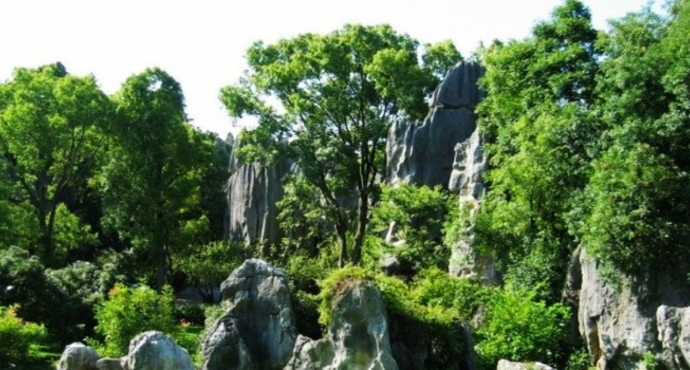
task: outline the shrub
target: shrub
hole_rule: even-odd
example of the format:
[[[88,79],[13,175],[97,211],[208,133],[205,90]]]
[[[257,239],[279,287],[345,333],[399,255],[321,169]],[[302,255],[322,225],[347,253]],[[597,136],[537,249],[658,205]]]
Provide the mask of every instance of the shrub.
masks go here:
[[[569,317],[569,311],[567,307],[558,303],[548,307],[544,302],[535,300],[536,291],[520,290],[506,285],[505,289],[493,295],[484,321],[477,331],[479,338],[476,348],[482,362],[489,368],[495,367],[499,359],[505,358],[515,361],[529,361],[538,360],[553,364],[561,354],[561,346],[564,338],[566,324]]]
[[[194,304],[176,304],[173,309],[173,316],[176,323],[185,323],[190,324],[196,326],[203,326],[205,322],[205,310],[202,305]]]
[[[4,307],[0,306],[0,344],[0,368],[7,369],[24,363],[30,358],[30,348],[32,344],[37,344],[46,338],[46,329],[41,325],[24,321],[17,316],[18,305],[14,305],[9,307]]]
[[[108,292],[109,299],[103,302],[97,307],[96,316],[98,323],[95,331],[105,339],[104,344],[100,350],[104,356],[117,357],[124,355],[127,351],[130,340],[138,334],[150,330],[156,330],[171,334],[177,330],[173,315],[173,304],[174,298],[171,288],[167,285],[160,294],[145,285],[129,288],[121,284],[117,284]]]

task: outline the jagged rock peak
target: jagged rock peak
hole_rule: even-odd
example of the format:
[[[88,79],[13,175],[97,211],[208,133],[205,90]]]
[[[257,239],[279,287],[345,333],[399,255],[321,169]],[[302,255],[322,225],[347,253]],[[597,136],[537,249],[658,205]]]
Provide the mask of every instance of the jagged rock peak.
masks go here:
[[[481,101],[483,95],[478,86],[477,82],[483,73],[483,69],[479,63],[475,61],[465,61],[457,64],[446,76],[434,93],[432,101],[432,107],[442,107],[448,109],[454,109],[463,108],[473,110],[477,104]]]
[[[432,186],[440,185],[445,188],[449,188],[457,145],[469,139],[476,129],[476,119],[474,108],[481,98],[481,93],[478,87],[478,79],[481,75],[481,66],[475,62],[462,62],[452,69],[434,93],[430,113],[421,123],[402,120],[394,122],[389,130],[386,149],[387,159],[387,181],[392,184],[400,182]]]

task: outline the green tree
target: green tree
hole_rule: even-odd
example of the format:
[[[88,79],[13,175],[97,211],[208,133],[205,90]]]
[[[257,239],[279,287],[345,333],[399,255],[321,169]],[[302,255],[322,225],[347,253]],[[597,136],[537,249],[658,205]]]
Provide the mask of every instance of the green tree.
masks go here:
[[[610,98],[600,104],[601,117],[608,127],[602,145],[602,155],[593,165],[594,171],[586,193],[589,206],[580,225],[582,239],[590,252],[614,270],[637,276],[654,273],[660,263],[674,265],[669,271],[676,272],[681,279],[688,270],[687,259],[690,255],[686,242],[690,236],[689,197],[687,189],[690,184],[690,145],[690,95],[688,86],[690,71],[690,53],[687,49],[687,36],[690,31],[690,1],[678,1],[673,3],[671,15],[665,19],[654,14],[648,9],[615,22],[612,32],[602,44],[610,54],[610,58],[603,63],[600,90]]]
[[[12,195],[3,199],[1,207],[11,206],[7,214],[17,221],[12,227],[19,236],[13,240],[22,240],[21,233],[25,230],[37,230],[37,242],[24,245],[33,254],[38,254],[47,265],[56,266],[70,248],[93,241],[91,231],[65,204],[70,192],[84,177],[101,148],[99,130],[111,116],[111,105],[107,97],[98,87],[93,77],[79,77],[68,75],[63,66],[59,63],[34,69],[16,69],[12,80],[0,86],[0,157],[5,185],[0,184],[0,188],[9,186]]]
[[[443,69],[437,62],[445,59],[438,57],[456,51],[450,46],[435,48],[434,66],[426,68],[419,63],[418,42],[407,35],[397,33],[389,26],[346,25],[343,29],[325,35],[305,34],[269,45],[257,41],[248,51],[249,72],[239,83],[223,88],[220,97],[233,117],[252,116],[258,117],[259,127],[243,134],[242,141],[247,144],[240,150],[246,160],[272,160],[281,154],[296,159],[303,180],[318,191],[325,204],[325,213],[334,226],[340,245],[340,264],[360,261],[362,247],[369,217],[369,210],[377,179],[384,165],[383,150],[386,132],[391,121],[399,117],[420,118],[426,113],[425,95],[440,81],[433,71]],[[267,97],[277,98],[283,109],[279,111],[265,101]],[[353,196],[357,198],[357,208],[351,212],[347,204]],[[348,235],[354,228],[354,239],[349,255]]]
[[[524,40],[496,43],[483,52],[482,56],[486,71],[481,83],[488,96],[479,106],[480,125],[488,140],[487,149],[492,168],[487,174],[491,189],[479,212],[476,223],[477,243],[488,250],[492,250],[512,267],[508,269],[508,279],[527,287],[543,281],[549,282],[544,293],[558,300],[563,267],[576,243],[569,234],[566,219],[570,208],[587,181],[592,149],[602,131],[589,116],[594,94],[597,57],[594,46],[597,34],[592,27],[589,10],[578,0],[567,0],[552,13],[552,18],[536,25],[531,36]]]
[[[143,272],[151,271],[150,266],[156,267],[153,278],[158,289],[163,287],[171,268],[173,254],[190,245],[196,234],[207,231],[209,221],[207,216],[199,213],[201,179],[205,161],[210,161],[208,149],[214,145],[186,124],[183,97],[179,84],[170,76],[160,69],[150,69],[128,79],[114,98],[117,108],[117,120],[107,129],[111,140],[107,161],[97,181],[102,194],[104,216],[103,223],[117,231],[121,238],[131,242]]]

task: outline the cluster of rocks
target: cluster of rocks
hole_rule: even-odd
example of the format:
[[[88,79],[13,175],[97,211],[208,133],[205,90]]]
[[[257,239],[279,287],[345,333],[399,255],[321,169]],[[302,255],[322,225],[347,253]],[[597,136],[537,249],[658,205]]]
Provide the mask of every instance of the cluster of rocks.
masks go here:
[[[253,259],[246,261],[221,284],[222,293],[227,309],[226,313],[215,322],[203,340],[201,369],[206,370],[236,369],[241,370],[267,370],[348,369],[397,370],[398,366],[392,355],[385,309],[379,290],[373,283],[364,281],[348,282],[334,302],[332,320],[327,332],[323,338],[316,340],[298,335],[293,311],[291,305],[288,278],[285,272],[261,260]],[[102,359],[90,348],[80,343],[70,344],[64,351],[58,370],[190,370],[194,368],[187,352],[175,344],[173,340],[159,332],[145,332],[131,341],[129,354],[120,359]]]
[[[156,331],[148,331],[137,336],[130,342],[128,354],[121,358],[100,358],[93,349],[81,343],[74,343],[67,346],[62,355],[57,370],[195,370],[192,361],[187,351],[176,344],[174,340],[163,333]]]

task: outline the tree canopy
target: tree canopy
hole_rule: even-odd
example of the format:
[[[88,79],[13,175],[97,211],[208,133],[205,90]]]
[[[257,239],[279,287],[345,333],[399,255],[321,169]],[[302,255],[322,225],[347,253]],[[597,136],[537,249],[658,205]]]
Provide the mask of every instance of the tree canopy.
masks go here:
[[[269,161],[277,156],[286,156],[295,160],[299,168],[299,175],[318,193],[325,203],[325,212],[334,227],[340,242],[340,264],[350,261],[358,264],[369,215],[369,210],[377,179],[384,166],[383,151],[387,130],[392,120],[400,118],[419,119],[428,112],[425,99],[439,81],[439,75],[461,58],[451,43],[427,47],[429,53],[420,59],[420,44],[408,35],[396,33],[390,26],[347,25],[342,29],[325,35],[305,34],[269,45],[257,41],[247,52],[249,71],[241,81],[222,90],[221,98],[231,115],[238,118],[247,115],[258,117],[258,127],[243,133],[241,153],[247,161],[261,159]],[[278,99],[280,110],[267,102],[267,98]],[[350,257],[348,234],[355,230]],[[347,205],[356,197],[357,208],[352,210]]]

